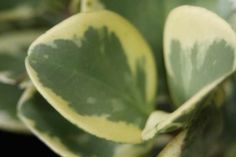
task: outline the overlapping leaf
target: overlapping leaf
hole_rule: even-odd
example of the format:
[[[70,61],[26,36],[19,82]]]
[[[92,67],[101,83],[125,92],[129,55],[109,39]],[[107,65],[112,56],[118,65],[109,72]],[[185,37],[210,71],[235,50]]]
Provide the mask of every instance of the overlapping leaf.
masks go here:
[[[155,69],[154,63],[150,49],[137,30],[124,19],[116,14],[109,11],[99,11],[97,12],[82,13],[74,16],[63,22],[39,38],[31,47],[26,62],[27,70],[34,84],[43,96],[48,100],[50,104],[66,118],[83,129],[95,135],[120,142],[135,143],[141,142],[141,131],[150,112],[153,110],[156,84]]]
[[[200,91],[205,87],[220,79],[224,78],[235,70],[235,49],[236,37],[233,31],[227,23],[216,15],[204,9],[196,7],[184,6],[176,9],[171,13],[166,23],[165,36],[165,58],[171,94],[176,105],[180,105]],[[196,27],[190,27],[193,23]]]
[[[28,29],[47,28],[51,27],[58,23],[60,21],[67,17],[69,12],[69,6],[70,0],[49,0],[51,1],[45,0],[20,0],[22,1],[14,0],[3,0],[1,1],[0,12],[0,33],[4,33],[8,31],[19,31]]]
[[[162,101],[161,98],[162,97],[168,98],[168,93],[166,79],[165,69],[164,65],[163,52],[162,44],[163,46],[163,30],[164,26],[165,14],[164,0],[142,0],[137,3],[137,1],[133,0],[117,0],[113,1],[107,0],[100,0],[104,7],[110,10],[114,11],[118,13],[126,18],[135,25],[144,36],[147,40],[151,46],[154,52],[155,59],[157,63],[158,79],[159,79],[158,88],[158,101]],[[135,3],[135,8],[134,6]]]
[[[18,33],[6,33],[0,37],[0,128],[11,131],[24,132],[27,130],[24,126],[19,120],[17,116],[16,107],[20,97],[23,91],[19,86],[23,81],[27,80],[27,76],[26,71],[24,65],[24,61],[27,54],[27,50],[30,44],[42,31],[25,31]]]
[[[138,2],[130,0],[129,1],[123,0],[117,0],[113,1],[107,0],[100,0],[104,7],[114,11],[120,14],[125,17],[135,25],[142,33],[147,40],[152,46],[157,63],[159,80],[158,89],[158,101],[162,101],[163,96],[168,97],[168,91],[166,83],[166,78],[162,45],[163,43],[163,35],[164,23],[169,12],[173,9],[179,6],[184,5],[189,5],[200,6],[208,9],[218,14],[224,18],[228,18],[234,11],[235,2],[231,0],[171,0],[142,0]]]
[[[170,11],[182,5],[190,5],[202,7],[210,10],[214,12],[219,13],[220,13],[222,9],[222,13],[223,11],[223,7],[225,7],[225,5],[228,0],[181,0],[177,1],[173,0],[169,0],[164,2],[165,10],[166,15],[168,15]]]
[[[14,0],[3,0],[1,1],[0,12],[0,21],[2,22],[15,21],[24,20],[28,20],[36,17],[37,16],[44,14],[44,13],[56,10],[63,10],[60,8],[65,7],[62,5],[66,5],[69,1],[63,0],[53,0],[49,1],[45,0],[20,0],[22,1]]]
[[[24,126],[19,120],[17,116],[16,105],[22,93],[22,90],[15,86],[11,85],[4,84],[0,83],[0,129],[3,129],[8,131],[21,132],[26,132],[27,130]]]
[[[215,99],[212,91],[215,91],[218,87],[222,85],[223,81],[229,77],[235,70],[235,60],[234,62],[236,37],[229,25],[216,15],[204,9],[196,7],[184,6],[176,9],[171,13],[167,21],[165,33],[165,57],[168,77],[169,79],[170,90],[174,101],[179,108],[171,114],[167,114],[165,119],[162,121],[157,121],[151,124],[147,124],[143,132],[143,138],[146,139],[152,138],[154,135],[179,128],[183,126],[194,111],[196,109],[200,106],[204,106],[206,101],[209,97]],[[192,24],[199,27],[192,27]],[[151,120],[154,117],[150,117]]]
[[[6,34],[0,36],[0,82],[1,82],[14,85],[24,80],[27,76],[24,64],[25,57],[27,56],[27,50],[32,41],[37,38],[41,33],[43,31],[24,31],[18,33],[14,32],[10,33],[4,33]]]
[[[180,107],[172,113],[154,112],[152,114],[149,118],[143,131],[142,134],[143,139],[147,140],[153,138],[156,134],[156,136],[160,134],[166,133],[177,130],[178,129],[182,129],[191,124],[190,119],[194,118],[194,113],[201,108],[205,107],[205,106],[209,105],[209,102],[211,102],[211,104],[210,105],[221,106],[223,102],[224,97],[224,93],[223,93],[221,88],[216,88],[214,83],[212,85],[206,88],[200,92],[190,99]],[[223,82],[218,86],[223,86],[224,82]],[[214,99],[214,103],[212,103],[213,102]]]
[[[76,127],[66,120],[44,100],[40,94],[36,92],[33,88],[28,88],[21,100],[21,103],[19,107],[19,114],[24,123],[44,142],[52,149],[57,153],[62,156],[69,157],[115,157],[139,157],[147,153],[150,149],[150,144],[134,145],[127,145],[117,144],[110,141],[103,140],[88,134]]]
[[[221,111],[215,105],[210,103],[206,108],[202,108],[197,112],[195,112],[195,113],[188,129],[182,132],[167,145],[158,156],[159,157],[190,157],[188,156],[195,157],[206,157],[204,156],[210,157],[214,156],[214,150],[213,148],[222,130],[222,118]]]

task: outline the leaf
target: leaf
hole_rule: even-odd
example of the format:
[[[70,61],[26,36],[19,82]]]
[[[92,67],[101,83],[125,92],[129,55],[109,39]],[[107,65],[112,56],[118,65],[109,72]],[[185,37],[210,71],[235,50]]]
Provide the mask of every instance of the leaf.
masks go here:
[[[25,57],[27,56],[27,50],[32,41],[38,37],[41,33],[43,31],[25,31],[21,32],[16,32],[6,33],[0,37],[0,82],[14,85],[18,83],[23,80],[26,76],[26,72],[24,64]]]
[[[163,1],[166,3],[164,3],[166,15],[168,15],[171,10],[182,5],[190,5],[197,6],[205,8],[214,12],[218,15],[227,20],[228,19],[234,14],[235,10],[235,4],[236,4],[234,0],[180,0],[178,1],[171,0],[167,1]]]
[[[235,53],[236,37],[229,25],[222,19],[213,13],[202,8],[187,6],[182,6],[171,12],[166,23],[164,44],[165,50],[165,58],[167,70],[168,80],[172,97],[177,106],[181,105],[197,93],[202,91],[205,87],[215,82],[224,78],[235,71]],[[193,28],[189,24],[194,25]],[[215,84],[216,87],[219,84]]]
[[[21,32],[16,32],[6,33],[0,36],[0,99],[0,128],[5,130],[17,132],[29,132],[25,127],[19,120],[16,113],[16,107],[19,99],[22,93],[22,89],[17,86],[22,82],[26,80],[27,76],[26,71],[24,65],[24,60],[27,54],[27,50],[30,44],[42,31],[25,31]]]
[[[235,6],[233,0],[142,0],[138,3],[134,0],[112,0],[114,1],[108,0],[100,0],[104,5],[104,7],[110,10],[114,11],[118,13],[126,18],[135,25],[144,36],[150,44],[154,52],[155,59],[157,62],[158,74],[159,78],[158,89],[158,95],[156,95],[160,98],[156,101],[162,101],[163,96],[169,98],[168,93],[169,93],[166,78],[166,74],[165,70],[162,44],[164,24],[167,16],[171,10],[179,6],[184,5],[189,5],[200,6],[208,9],[215,12],[222,17],[226,18],[236,9],[232,8]]]
[[[195,157],[210,157],[212,152],[213,147],[222,130],[222,120],[221,111],[213,105],[209,105],[208,107],[200,109],[199,111],[195,112],[195,115],[193,115],[193,119],[191,120],[190,125],[188,129],[183,131],[166,146],[158,156],[159,157],[190,157],[188,156]]]
[[[41,95],[34,90],[34,88],[28,88],[21,100],[21,104],[19,106],[18,111],[21,119],[35,135],[48,145],[49,147],[57,153],[62,156],[71,157],[130,157],[139,157],[146,153],[150,150],[150,144],[134,145],[123,145],[104,140],[88,134],[73,125],[65,119],[44,100]]]
[[[141,130],[144,126],[146,119],[153,109],[154,105],[153,101],[155,96],[156,79],[155,72],[155,67],[150,48],[148,46],[136,29],[121,17],[114,13],[105,11],[83,13],[76,15],[63,22],[39,38],[30,48],[26,63],[27,70],[34,84],[42,95],[48,100],[51,105],[67,119],[84,130],[97,136],[116,141],[131,143],[141,143]]]
[[[225,100],[225,104],[223,109],[224,113],[225,130],[224,134],[226,137],[224,138],[228,141],[227,143],[235,142],[236,137],[235,133],[236,131],[236,119],[235,115],[236,113],[236,104],[235,106],[236,101],[235,97],[236,95],[236,82],[235,73],[230,79],[225,86],[226,96],[227,96]]]
[[[165,36],[165,49],[166,63],[170,87],[174,101],[175,100],[176,104],[180,106],[177,110],[167,115],[165,119],[161,121],[157,120],[153,125],[146,125],[142,133],[143,140],[146,140],[152,138],[156,135],[176,130],[176,129],[185,127],[186,123],[191,116],[193,112],[201,106],[205,106],[207,102],[213,99],[218,106],[222,105],[222,100],[224,96],[218,94],[220,89],[226,80],[233,75],[235,69],[234,60],[234,51],[235,35],[231,31],[230,27],[219,18],[205,10],[197,7],[184,6],[178,8],[172,12],[166,25]],[[215,44],[213,37],[216,35],[213,28],[219,26],[220,23],[225,30],[222,30],[223,34],[219,34],[221,31],[215,28],[219,36],[215,36],[217,43],[219,42],[222,35],[225,39],[228,43],[226,47],[224,47],[224,42],[218,45],[210,46]],[[203,25],[205,16],[208,20],[209,18],[218,23],[211,27],[211,31]],[[194,27],[194,28],[183,25],[189,23],[195,23],[200,27]],[[186,51],[179,48],[179,42],[186,47]],[[204,15],[203,19],[198,17],[203,14]],[[230,32],[232,33],[226,36],[224,35]],[[232,52],[228,45],[232,46]],[[212,40],[209,45],[206,43]],[[232,37],[232,41],[230,42],[230,36]],[[192,17],[187,18],[188,14]],[[201,30],[203,34],[200,37]],[[198,30],[198,34],[194,32]],[[208,32],[209,36],[205,36]],[[198,47],[194,46],[198,43]],[[223,47],[219,46],[223,43]],[[182,28],[184,33],[181,33]],[[202,23],[198,22],[203,20]],[[214,16],[212,17],[206,17],[208,16]],[[180,36],[177,36],[178,32]],[[173,38],[174,42],[171,42]]]
[[[16,21],[29,20],[40,16],[46,13],[53,12],[57,12],[62,10],[62,8],[64,9],[68,2],[67,0],[53,0],[49,1],[45,0],[20,0],[22,1],[14,0],[3,0],[1,1],[0,12],[0,21],[3,22]]]
[[[168,0],[170,1],[165,1],[165,9],[166,15],[168,15],[170,11],[177,7],[181,6],[182,5],[190,5],[202,7],[210,10],[217,13],[217,14],[220,13],[221,9],[223,6],[224,5],[228,3],[224,3],[229,0],[178,0],[180,1]]]
[[[218,144],[219,150],[221,154],[224,154],[224,156],[229,157],[234,156],[235,144],[236,134],[235,136],[236,128],[236,116],[235,118],[236,110],[235,99],[236,91],[235,74],[233,74],[233,76],[229,78],[224,87],[226,94],[225,93],[226,96],[223,107],[222,112],[223,110],[224,126],[223,131],[219,139]]]
[[[151,47],[154,52],[155,59],[157,63],[158,81],[159,81],[158,86],[158,91],[157,95],[160,99],[157,99],[157,101],[161,101],[161,96],[162,97],[168,97],[168,89],[166,80],[166,76],[164,64],[163,53],[163,32],[165,17],[165,13],[164,6],[165,0],[142,0],[137,3],[137,1],[135,0],[100,0],[104,5],[104,7],[108,9],[116,12],[128,19],[132,24],[134,24],[147,40]]]
[[[31,18],[36,16],[35,11],[33,7],[33,6],[39,2],[39,0],[34,1],[30,0],[20,0],[22,1],[14,0],[3,0],[1,1],[0,12],[0,21],[3,22],[3,21],[16,20],[20,19],[23,20]]]
[[[199,92],[192,97],[181,106],[173,112],[171,113],[165,113],[163,117],[159,115],[160,118],[151,115],[148,119],[147,122],[151,121],[154,123],[146,123],[146,125],[142,133],[142,137],[145,141],[161,134],[170,132],[185,128],[189,123],[189,119],[190,121],[195,115],[194,113],[207,106],[211,106],[221,107],[223,103],[225,97],[223,93],[222,92],[222,88],[225,83],[227,79],[233,76],[233,74],[231,74],[231,75],[224,79],[225,80],[220,80],[216,81],[212,84],[206,87],[200,92]]]
[[[228,2],[229,4],[225,6],[225,10],[226,10],[228,16],[226,18],[227,22],[230,24],[234,31],[235,33],[236,29],[236,14],[235,9],[236,11],[236,7],[235,3],[236,5],[235,1],[230,1],[232,2]],[[226,8],[227,6],[228,10]],[[231,0],[226,0],[229,1]]]
[[[233,145],[229,148],[228,149],[226,153],[226,157],[234,157],[236,154],[236,144]]]
[[[17,30],[17,31],[22,30],[36,28],[47,28],[51,27],[55,25],[64,19],[69,16],[69,5],[70,1],[68,0],[49,0],[51,1],[45,0],[19,0],[21,1],[15,0],[3,0],[1,1],[0,12],[0,33],[4,33],[8,31]]]
[[[144,129],[142,135],[144,140],[147,140],[152,138],[156,135],[158,131],[157,132],[156,126],[160,124],[161,122],[165,121],[170,117],[170,113],[165,112],[157,110],[158,111],[154,111],[149,117],[147,121]]]
[[[12,85],[8,85],[0,83],[0,129],[1,129],[14,132],[21,132],[23,133],[28,132],[24,125],[20,122],[17,116],[16,107],[18,101],[22,93],[22,90],[17,87]]]

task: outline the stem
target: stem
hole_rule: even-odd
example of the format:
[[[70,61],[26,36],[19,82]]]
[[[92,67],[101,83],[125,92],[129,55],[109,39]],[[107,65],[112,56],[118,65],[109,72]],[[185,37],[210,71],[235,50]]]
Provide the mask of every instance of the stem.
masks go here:
[[[75,13],[79,12],[79,11],[81,7],[80,6],[80,1],[82,0],[71,0],[70,7],[69,5],[69,10],[71,14],[75,14]]]
[[[88,12],[92,11],[92,7],[94,0],[81,0],[81,12]]]
[[[90,12],[99,10],[103,9],[103,5],[97,0],[81,0],[81,12]]]

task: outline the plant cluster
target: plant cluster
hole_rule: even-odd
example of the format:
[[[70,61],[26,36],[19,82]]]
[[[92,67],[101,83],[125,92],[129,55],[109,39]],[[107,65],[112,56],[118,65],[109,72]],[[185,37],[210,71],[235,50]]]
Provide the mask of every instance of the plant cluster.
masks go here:
[[[236,156],[236,45],[236,1],[231,0],[87,0],[2,0],[0,7],[0,129],[21,133],[31,133],[36,136],[58,154],[65,157],[232,157]]]

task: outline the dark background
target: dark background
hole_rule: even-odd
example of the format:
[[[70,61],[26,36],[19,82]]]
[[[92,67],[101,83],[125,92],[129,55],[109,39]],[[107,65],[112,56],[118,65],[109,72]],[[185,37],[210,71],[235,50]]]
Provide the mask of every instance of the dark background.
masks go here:
[[[32,157],[38,156],[45,157],[60,157],[54,153],[44,144],[34,136],[32,135],[24,135],[13,133],[8,132],[0,131],[0,157],[15,157],[15,156]]]

